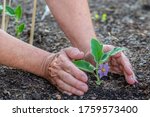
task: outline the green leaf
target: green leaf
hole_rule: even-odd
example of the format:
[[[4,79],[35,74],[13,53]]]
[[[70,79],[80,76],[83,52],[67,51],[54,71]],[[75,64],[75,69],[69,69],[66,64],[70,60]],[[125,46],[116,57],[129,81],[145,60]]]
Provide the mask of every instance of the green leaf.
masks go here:
[[[105,13],[103,13],[101,19],[102,22],[106,22],[107,20],[107,14]]]
[[[84,60],[77,60],[72,62],[80,69],[87,72],[93,73],[95,69],[95,67],[91,64],[88,62]]]
[[[111,56],[112,56],[122,51],[127,50],[127,48],[121,47],[117,47],[115,48],[110,52]]]
[[[0,6],[0,10],[3,10],[3,7],[1,3]]]
[[[1,14],[3,10],[3,6],[1,4],[0,6],[0,14]]]
[[[95,21],[98,21],[100,18],[99,14],[97,12],[94,16]]]
[[[91,53],[94,58],[95,62],[98,63],[99,63],[99,62],[101,59],[103,55],[103,46],[98,40],[94,39],[92,39],[91,42]]]
[[[108,62],[109,57],[110,57],[124,50],[127,50],[127,48],[115,47],[117,48],[115,48],[112,50],[106,53],[105,52],[102,58],[102,63],[106,62],[107,60]]]
[[[23,23],[21,24],[16,27],[16,31],[17,37],[22,33],[25,28],[25,24]]]
[[[15,16],[15,13],[14,9],[9,6],[6,6],[6,14],[10,16]]]
[[[3,7],[0,3],[0,10],[3,10]]]
[[[103,63],[107,61],[108,61],[108,60],[110,56],[110,52],[106,52],[108,53],[104,53],[102,58],[102,62],[100,63]]]
[[[16,21],[19,21],[22,17],[22,7],[19,5],[18,5],[15,10],[15,15]]]

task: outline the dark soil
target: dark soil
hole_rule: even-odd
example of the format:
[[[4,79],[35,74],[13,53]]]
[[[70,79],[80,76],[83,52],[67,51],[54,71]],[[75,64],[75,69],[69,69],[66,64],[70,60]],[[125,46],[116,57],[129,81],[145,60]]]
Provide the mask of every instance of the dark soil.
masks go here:
[[[148,8],[145,9],[138,0],[89,0],[92,16],[97,12],[99,14],[108,13],[108,18],[106,22],[98,21],[93,21],[98,38],[106,44],[111,44],[117,46],[124,46],[130,50],[125,53],[130,59],[134,69],[137,78],[140,83],[133,85],[128,85],[122,76],[114,74],[110,74],[103,82],[101,86],[95,86],[95,79],[92,75],[88,75],[89,79],[88,83],[89,85],[89,89],[87,93],[83,96],[69,96],[61,93],[52,85],[47,81],[39,77],[29,73],[23,71],[10,68],[4,66],[0,66],[0,99],[34,99],[41,100],[48,99],[53,100],[58,99],[62,99],[66,100],[71,99],[88,99],[92,100],[99,99],[113,99],[111,100],[120,99],[136,99],[150,99],[150,67],[149,69],[150,61],[150,12]],[[40,20],[43,13],[44,3],[40,2],[38,6],[37,18],[36,19],[35,35],[34,46],[41,48],[50,52],[57,52],[63,48],[68,47],[70,44],[63,33],[59,28],[53,17],[48,16],[44,21]],[[27,3],[22,3],[24,7],[24,15],[23,20],[27,25],[26,29],[22,35],[21,40],[28,42],[29,35],[30,31],[31,21],[31,11],[32,5],[30,1]],[[11,22],[8,31],[11,35],[15,35],[14,33],[13,22]]]

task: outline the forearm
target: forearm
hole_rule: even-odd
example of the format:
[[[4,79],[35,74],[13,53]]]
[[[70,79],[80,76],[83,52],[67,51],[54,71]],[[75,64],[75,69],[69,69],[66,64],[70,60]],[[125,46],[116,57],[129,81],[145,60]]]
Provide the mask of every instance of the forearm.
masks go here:
[[[0,64],[16,68],[24,70],[35,74],[40,76],[44,77],[44,63],[45,59],[49,54],[49,53],[40,49],[23,42],[11,36],[4,32],[5,31],[0,30]]]
[[[92,37],[96,37],[93,27],[93,25],[91,19],[89,8],[87,0],[46,0],[46,1],[50,8],[54,16],[62,29],[71,42],[73,46],[74,46],[85,52],[87,52],[90,48],[90,41]]]

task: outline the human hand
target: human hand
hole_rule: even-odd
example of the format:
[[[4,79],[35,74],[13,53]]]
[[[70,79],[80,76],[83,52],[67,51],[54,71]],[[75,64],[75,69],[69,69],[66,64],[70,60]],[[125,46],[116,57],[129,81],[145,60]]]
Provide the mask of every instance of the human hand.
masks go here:
[[[110,67],[110,72],[118,74],[124,74],[126,80],[129,84],[133,84],[138,82],[136,79],[134,72],[133,72],[131,64],[129,60],[125,55],[123,52],[121,52],[111,57],[110,58],[108,62]],[[106,52],[111,51],[114,47],[115,46],[109,45],[104,45],[104,52]],[[93,64],[95,64],[93,60],[92,54],[91,56],[90,53],[87,53],[85,59],[92,63]]]
[[[129,84],[133,84],[138,82],[136,79],[135,75],[132,69],[132,66],[129,60],[126,55],[122,52],[121,52],[117,54],[111,57],[110,57],[109,61],[110,69],[111,72],[119,74],[124,74],[126,80]],[[111,45],[104,45],[104,51],[107,52],[113,49],[114,47]]]
[[[77,59],[81,59],[84,57],[84,53],[78,50],[77,48],[70,47],[60,51],[59,53],[53,54],[48,57],[46,61],[45,69],[46,79],[49,81],[59,89],[60,91],[69,95],[75,94],[76,95],[83,95],[86,91],[87,93],[88,87],[86,83],[88,79],[86,74],[82,71],[77,68],[71,61]]]

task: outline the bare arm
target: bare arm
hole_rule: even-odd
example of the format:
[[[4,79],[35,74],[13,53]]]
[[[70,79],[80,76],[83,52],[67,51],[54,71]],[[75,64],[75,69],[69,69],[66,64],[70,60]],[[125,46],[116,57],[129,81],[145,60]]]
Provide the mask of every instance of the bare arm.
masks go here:
[[[49,57],[49,53],[40,49],[23,42],[11,36],[5,32],[1,30],[0,31],[0,64],[7,65],[5,66],[10,66],[15,68],[22,69],[35,74],[40,76],[44,77],[44,69],[43,71],[44,60],[48,55]]]
[[[84,52],[87,52],[90,48],[90,41],[92,37],[96,37],[93,27],[92,20],[91,22],[91,17],[89,9],[87,0],[46,0],[46,1],[50,8],[57,21],[62,29],[65,33],[67,37],[68,37],[72,44],[74,46],[78,48]]]
[[[71,59],[81,59],[84,57],[84,53],[79,51],[77,48],[70,48],[72,47],[63,50],[55,54],[46,52],[46,51],[40,49],[23,42],[11,36],[5,32],[1,30],[0,31],[0,64],[1,64],[24,70],[32,73],[45,78],[53,84],[61,91],[70,95],[72,94],[81,95],[82,95],[88,90],[88,86],[86,85],[87,79],[87,78],[86,74],[77,68],[71,61]]]
[[[77,47],[85,53],[88,52],[90,52],[90,41],[92,37],[96,37],[93,27],[89,10],[88,1],[89,0],[46,0],[46,1],[50,8],[57,21],[64,32],[71,42],[73,46]],[[137,81],[135,77],[135,75],[132,69],[132,67],[128,59],[123,53],[120,53],[115,56],[112,57],[109,62],[111,66],[110,65],[111,69],[112,72],[124,74],[126,79],[129,84],[133,84]],[[109,45],[104,45],[104,51],[109,51],[114,48],[112,47],[114,46]],[[89,62],[90,60],[91,62],[91,57],[89,57],[89,56],[86,58],[90,58]]]

